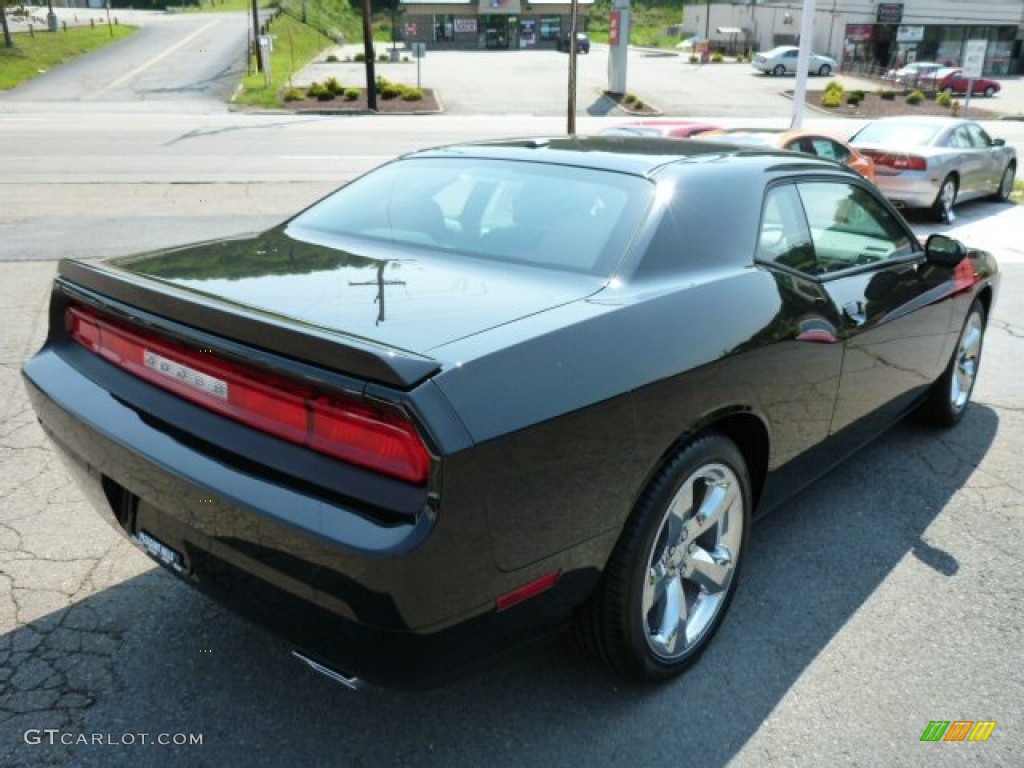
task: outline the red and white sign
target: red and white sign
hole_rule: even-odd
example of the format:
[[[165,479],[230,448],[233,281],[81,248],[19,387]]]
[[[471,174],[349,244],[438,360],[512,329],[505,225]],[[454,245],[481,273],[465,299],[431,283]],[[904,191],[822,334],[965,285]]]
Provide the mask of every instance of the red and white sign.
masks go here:
[[[613,46],[617,46],[620,44],[619,37],[620,31],[621,15],[620,11],[612,10],[609,14],[609,45]]]

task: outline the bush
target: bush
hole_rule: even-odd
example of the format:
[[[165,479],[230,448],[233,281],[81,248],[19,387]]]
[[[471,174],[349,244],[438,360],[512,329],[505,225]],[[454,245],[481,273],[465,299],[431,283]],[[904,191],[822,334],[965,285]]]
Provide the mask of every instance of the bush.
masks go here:
[[[642,100],[638,98],[634,102],[632,106],[635,109],[639,110],[643,110],[646,105]]]
[[[358,52],[354,55],[353,60],[355,62],[365,62],[365,56],[364,52]]]
[[[837,108],[842,102],[842,93],[834,91],[827,91],[822,95],[821,104],[823,107],[830,108]]]
[[[344,92],[344,86],[334,77],[330,77],[324,82],[324,87],[333,94],[338,95]]]
[[[385,62],[389,61],[390,59],[390,54],[386,53],[382,53],[378,55],[378,61]]]
[[[334,54],[329,54],[326,58],[326,62],[331,63],[337,63],[339,60],[338,56]]]
[[[841,96],[844,92],[844,88],[838,81],[834,80],[830,80],[826,85],[824,90],[825,94],[837,93]]]
[[[420,89],[412,87],[404,87],[401,92],[401,100],[409,102],[422,100],[423,94]]]
[[[925,100],[925,95],[921,90],[916,90],[908,94],[906,98],[906,103],[910,105],[916,105]]]
[[[383,99],[390,100],[401,96],[403,86],[393,83],[383,77],[378,77],[376,83],[378,92]]]
[[[323,102],[329,101],[335,99],[335,94],[331,91],[325,89],[316,96],[317,100]]]
[[[846,104],[853,106],[858,106],[863,100],[863,95],[858,96],[856,92],[854,92],[849,94],[846,98]]]
[[[724,61],[724,58],[722,54],[716,51],[711,58],[711,62],[716,63],[720,63]]]
[[[938,105],[948,108],[952,106],[953,99],[952,94],[947,92],[943,92],[938,94],[935,100]]]
[[[878,92],[879,97],[883,100],[889,101],[893,101],[896,95],[894,91],[888,90],[883,89]]]
[[[623,99],[623,103],[627,105],[632,105],[638,99],[635,95],[631,93],[627,93]]]
[[[303,100],[306,95],[300,88],[289,87],[284,92],[283,98],[285,102],[291,102]]]
[[[306,95],[310,98],[319,98],[319,96],[328,91],[323,85],[318,82],[313,82],[306,88]]]
[[[694,64],[699,63],[700,59],[698,55],[694,54],[691,54],[689,58],[689,63]]]
[[[852,90],[851,95],[856,97],[859,101],[863,101],[866,97],[865,91],[857,89],[853,91]]]
[[[361,93],[361,89],[355,88],[347,88],[344,92],[344,99],[347,101],[355,101],[360,97]]]

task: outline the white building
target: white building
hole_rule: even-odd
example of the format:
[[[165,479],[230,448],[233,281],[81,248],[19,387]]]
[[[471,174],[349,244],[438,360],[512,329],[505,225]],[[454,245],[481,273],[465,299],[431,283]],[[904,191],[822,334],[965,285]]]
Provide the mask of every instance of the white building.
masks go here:
[[[982,39],[987,41],[985,72],[996,76],[1023,72],[1022,43],[1024,39],[1024,0],[907,0],[903,2],[877,2],[873,0],[816,0],[812,50],[828,54],[841,61],[844,68],[890,67],[916,60],[936,61],[953,65],[961,64],[967,40]],[[733,2],[683,6],[683,28],[686,33],[711,40],[713,46],[725,50],[766,50],[781,44],[797,44],[804,3],[766,0],[737,0]]]

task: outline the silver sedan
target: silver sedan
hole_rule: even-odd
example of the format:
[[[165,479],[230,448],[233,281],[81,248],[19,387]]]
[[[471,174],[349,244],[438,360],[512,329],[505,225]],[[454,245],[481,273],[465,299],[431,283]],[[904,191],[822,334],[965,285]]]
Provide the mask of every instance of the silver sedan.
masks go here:
[[[950,222],[954,219],[953,206],[958,202],[985,197],[1004,201],[1011,195],[1017,165],[1016,152],[1001,139],[993,139],[979,124],[969,120],[941,117],[892,117],[870,122],[850,139],[850,144],[874,160],[877,186],[892,202],[905,207],[929,209],[936,221]]]
[[[795,46],[779,46],[766,52],[756,54],[752,62],[754,68],[766,74],[777,75],[792,74],[796,72],[799,52],[799,48]],[[814,75],[827,76],[837,70],[837,63],[833,58],[815,53],[810,53],[808,67],[809,74]]]

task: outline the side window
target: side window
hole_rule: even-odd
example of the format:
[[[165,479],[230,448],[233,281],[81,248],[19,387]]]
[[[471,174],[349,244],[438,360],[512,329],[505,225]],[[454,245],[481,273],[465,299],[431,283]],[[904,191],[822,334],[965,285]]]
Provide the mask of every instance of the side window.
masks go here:
[[[959,125],[954,131],[950,137],[948,145],[953,148],[964,149],[973,148],[973,143],[969,133],[964,125]]]
[[[799,197],[794,185],[771,187],[766,196],[759,233],[756,258],[762,261],[775,263],[810,274],[816,273],[814,253]]]
[[[845,162],[849,157],[849,152],[845,147],[830,139],[823,137],[812,137],[809,140],[814,149],[814,152],[817,156],[841,162]]]
[[[903,257],[913,252],[914,246],[906,230],[881,202],[865,189],[856,185],[834,182],[805,182],[797,185],[810,230],[815,256],[815,274],[823,274]]]
[[[967,124],[966,127],[971,140],[972,146],[976,148],[988,148],[991,144],[991,140],[987,133],[977,124]]]

